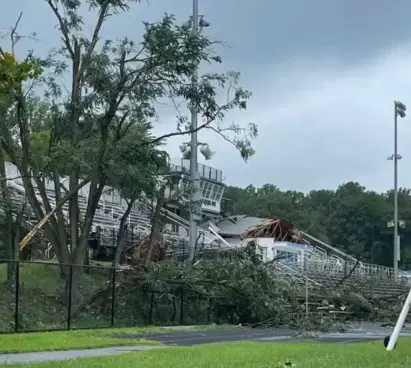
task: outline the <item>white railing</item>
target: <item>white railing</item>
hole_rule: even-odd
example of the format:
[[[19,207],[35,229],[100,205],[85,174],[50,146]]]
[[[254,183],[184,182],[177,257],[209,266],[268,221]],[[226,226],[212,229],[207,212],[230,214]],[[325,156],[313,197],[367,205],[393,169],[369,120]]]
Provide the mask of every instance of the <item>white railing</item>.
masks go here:
[[[190,228],[190,224],[187,220],[171,211],[163,207],[161,207],[160,214],[173,223],[183,228],[188,232]],[[151,222],[148,216],[144,216],[141,212],[137,212],[133,209],[130,214],[128,219],[129,224],[141,224],[144,229],[151,229]],[[220,240],[218,236],[215,235],[211,232],[202,228],[198,228],[197,233],[201,241],[210,245],[213,241]],[[104,205],[106,209],[109,208],[114,220],[114,215],[116,214],[120,217],[125,213],[125,209],[115,204],[105,201]],[[152,210],[152,206],[146,203],[145,205]],[[177,236],[179,234],[174,234]],[[183,238],[185,236],[180,236]]]
[[[300,272],[304,273],[304,267],[307,267],[309,273],[321,273],[329,275],[342,274],[350,274],[353,276],[370,277],[393,278],[394,274],[393,269],[385,266],[354,261],[351,260],[347,261],[331,257],[322,259],[310,257],[310,255],[305,254],[301,254],[300,260],[298,264],[294,264],[292,267],[299,268]]]
[[[306,276],[293,268],[284,264],[285,263],[279,262],[274,262],[273,267],[290,276],[295,280],[301,283],[303,283],[307,281],[311,286],[315,286],[319,287],[323,285],[311,278]]]
[[[23,187],[21,179],[14,180],[8,180],[7,182],[9,187],[21,194],[22,197],[26,195],[24,185]],[[56,207],[55,193],[52,191],[47,191],[47,196],[50,203],[51,207]],[[112,227],[107,227],[107,224],[99,224],[102,229],[102,235],[104,236],[110,234],[110,230],[114,229],[114,223]],[[35,192],[36,198],[41,205],[42,205],[44,210],[45,210],[43,201],[36,188],[35,187]],[[85,207],[80,200],[79,203],[79,207],[81,215],[85,215]],[[64,217],[68,219],[67,203],[65,204],[62,209]],[[30,226],[35,226],[30,222],[26,221]],[[109,218],[107,218],[108,222],[111,221]]]
[[[323,250],[326,254],[330,253],[336,256],[341,259],[345,259],[353,261],[356,261],[356,259],[350,255],[349,255],[338,249],[324,242],[319,239],[314,237],[307,233],[303,232],[301,232],[303,236],[304,236],[313,241],[319,244],[323,247],[322,252]],[[319,249],[321,248],[316,248]]]
[[[94,218],[94,224],[99,226],[104,234],[109,236],[114,229],[118,229],[121,218],[125,212],[125,208],[105,200],[100,200],[98,209]],[[149,216],[146,215],[133,209],[127,222],[134,225],[130,230],[140,233],[149,233],[151,230],[151,222]],[[190,226],[188,221],[165,208],[161,208],[161,214],[173,223],[183,228],[188,231]],[[219,238],[209,231],[199,228],[198,233],[201,237],[202,242],[210,244]],[[25,189],[20,178],[15,180],[9,180],[8,182],[11,187],[23,195],[25,194]],[[84,216],[87,209],[87,199],[84,197],[80,197],[78,202],[81,215]],[[47,190],[47,197],[52,207],[56,206],[56,200],[54,190]],[[63,215],[68,219],[68,204],[63,205]],[[44,206],[42,199],[36,188],[36,199]],[[178,234],[166,233],[163,236],[173,238],[178,237]]]

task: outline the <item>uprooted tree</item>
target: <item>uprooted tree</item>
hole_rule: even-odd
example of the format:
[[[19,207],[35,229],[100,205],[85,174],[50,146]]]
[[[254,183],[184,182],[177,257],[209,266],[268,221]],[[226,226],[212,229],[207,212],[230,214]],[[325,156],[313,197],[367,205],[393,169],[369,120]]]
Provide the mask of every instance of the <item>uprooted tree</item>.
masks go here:
[[[187,27],[177,25],[172,15],[166,15],[158,23],[145,23],[142,39],[138,42],[126,37],[117,41],[104,39],[101,30],[110,17],[129,10],[138,0],[86,0],[82,1],[44,0],[55,16],[62,42],[59,48],[53,50],[46,59],[36,58],[31,52],[25,60],[19,61],[13,52],[7,53],[5,46],[0,50],[3,59],[10,63],[2,65],[2,72],[10,76],[8,84],[1,86],[7,90],[7,108],[0,118],[0,127],[3,151],[20,172],[27,199],[38,221],[42,221],[47,213],[52,214],[43,225],[44,232],[61,264],[71,263],[83,264],[93,219],[105,186],[111,185],[130,198],[130,203],[138,199],[140,193],[154,187],[164,166],[164,157],[159,145],[167,138],[191,133],[190,126],[182,127],[183,116],[179,117],[176,130],[159,137],[152,137],[151,129],[157,118],[156,103],[163,100],[184,101],[198,112],[202,120],[197,130],[210,129],[222,135],[236,147],[244,158],[254,154],[249,141],[258,133],[253,123],[244,129],[236,125],[224,126],[222,122],[227,111],[238,108],[245,109],[250,93],[238,87],[238,74],[230,72],[225,74],[205,74],[199,77],[196,86],[192,83],[193,72],[201,62],[221,62],[221,58],[211,52],[212,41],[203,35],[193,35]],[[80,8],[86,4],[97,17],[90,39],[82,34],[84,26]],[[80,187],[87,197],[84,217],[79,211],[79,192]],[[229,101],[219,102],[220,92],[229,89]],[[36,84],[47,91],[41,99],[36,94]],[[47,186],[54,187],[54,199],[49,198]],[[69,85],[61,85],[62,76],[71,78]],[[12,51],[19,38],[11,37]],[[61,267],[62,276],[67,276],[68,268]],[[61,205],[68,200],[68,209]],[[23,74],[14,73],[22,68]],[[74,276],[73,286],[78,278]]]
[[[332,284],[319,287],[310,287],[307,296],[304,281],[288,276],[277,267],[277,263],[280,259],[264,262],[255,242],[249,242],[245,247],[229,250],[214,249],[215,255],[211,257],[199,253],[195,262],[178,263],[165,261],[123,268],[118,276],[117,303],[116,310],[119,316],[124,316],[139,324],[160,324],[164,325],[180,323],[193,324],[208,322],[238,324],[247,324],[253,326],[285,326],[313,331],[343,328],[341,321],[347,319],[358,319],[379,320],[396,316],[401,305],[394,305],[395,296],[386,301],[375,295],[375,285],[369,280],[365,280],[346,283],[343,279],[336,285]],[[98,316],[110,307],[108,296],[111,290],[105,290],[93,299],[91,308]],[[307,300],[309,309],[307,314]]]

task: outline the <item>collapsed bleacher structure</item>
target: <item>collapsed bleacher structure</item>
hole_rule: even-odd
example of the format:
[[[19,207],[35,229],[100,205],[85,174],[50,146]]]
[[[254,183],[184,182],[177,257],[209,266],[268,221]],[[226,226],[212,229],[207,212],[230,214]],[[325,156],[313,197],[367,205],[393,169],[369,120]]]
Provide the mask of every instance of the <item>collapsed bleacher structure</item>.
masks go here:
[[[272,263],[277,272],[301,282],[309,283],[312,288],[321,287],[327,285],[331,287],[345,277],[351,280],[362,279],[371,279],[378,280],[377,286],[368,292],[384,295],[394,295],[402,293],[408,288],[408,282],[394,278],[393,269],[378,265],[364,263],[326,243],[304,232],[299,231],[290,223],[276,219],[263,219],[246,216],[237,216],[232,214],[232,206],[229,200],[223,198],[225,186],[222,172],[208,166],[199,164],[198,168],[201,180],[201,189],[203,222],[198,229],[198,237],[199,241],[198,252],[215,251],[240,248],[252,240],[257,243],[264,261],[278,260]],[[116,232],[119,228],[120,220],[126,209],[126,202],[114,188],[108,188],[103,193],[94,218],[94,224],[99,233],[99,255],[103,253],[109,258],[116,246]],[[165,225],[162,234],[164,251],[158,253],[158,259],[164,258],[166,253],[183,252],[187,249],[189,225],[178,201],[166,201],[167,205],[159,211]],[[124,259],[143,258],[141,246],[137,253],[132,250],[138,245],[144,243],[151,231],[152,224],[151,215],[153,204],[138,202],[127,218],[127,236]],[[16,167],[10,163],[6,163],[6,174],[10,191],[16,201],[22,201],[26,195],[21,177]],[[180,165],[170,165],[170,175],[175,177],[175,188],[171,188],[166,195],[171,196],[173,190],[178,190],[182,180],[187,180],[189,169],[189,161],[182,161]],[[79,192],[79,209],[82,216],[86,212],[88,189],[86,185]],[[25,227],[30,228],[37,222],[34,215],[27,214],[24,219]],[[47,195],[52,206],[56,205],[54,188],[51,184],[47,189]],[[51,258],[51,247],[47,246],[44,253],[45,258]],[[39,193],[39,202],[42,203]]]

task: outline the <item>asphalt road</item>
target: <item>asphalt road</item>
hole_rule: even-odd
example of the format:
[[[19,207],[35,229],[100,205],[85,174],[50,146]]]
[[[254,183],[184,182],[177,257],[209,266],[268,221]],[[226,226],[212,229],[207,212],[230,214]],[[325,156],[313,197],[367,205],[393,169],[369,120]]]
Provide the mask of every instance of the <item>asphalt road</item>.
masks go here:
[[[295,335],[295,331],[289,330],[263,329],[231,329],[226,330],[219,330],[199,332],[190,331],[178,332],[172,332],[164,334],[150,334],[144,335],[144,338],[160,342],[163,344],[170,345],[189,346],[203,344],[207,343],[224,342],[242,341],[246,340],[251,341],[258,340],[262,338],[282,338],[283,340],[287,340],[289,336]],[[129,335],[124,335],[123,337],[135,338],[137,336]]]
[[[133,339],[142,337],[146,339],[157,341],[165,345],[190,346],[209,343],[244,341],[257,341],[270,343],[279,342],[292,342],[298,340],[298,332],[293,330],[268,328],[270,329],[241,329],[221,330],[198,332],[191,331],[177,332],[172,332],[164,334],[154,334],[138,335],[130,334],[120,335],[120,337]],[[389,330],[373,331],[350,331],[346,333],[341,333],[317,334],[315,338],[304,340],[331,343],[349,343],[382,339],[389,333]]]

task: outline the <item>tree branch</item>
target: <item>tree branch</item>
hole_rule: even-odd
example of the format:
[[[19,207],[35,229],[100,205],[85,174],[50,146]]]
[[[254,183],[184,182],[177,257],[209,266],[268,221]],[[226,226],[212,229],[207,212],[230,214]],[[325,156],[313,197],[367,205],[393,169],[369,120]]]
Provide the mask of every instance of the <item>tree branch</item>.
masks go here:
[[[44,0],[48,3],[58,20],[62,34],[62,39],[70,55],[73,60],[75,59],[75,53],[73,48],[70,42],[70,36],[69,31],[65,23],[63,18],[59,12],[57,5],[54,5],[53,0]]]
[[[15,47],[18,41],[18,39],[16,39],[17,35],[17,29],[23,14],[24,13],[20,12],[19,16],[13,28],[11,29],[10,36],[12,44],[12,55],[15,56]]]
[[[188,131],[176,132],[168,133],[161,136],[155,138],[150,141],[149,144],[154,144],[163,140],[171,137],[178,136],[188,135],[194,132],[197,132],[208,126],[211,122],[206,122],[199,126],[195,129],[187,130]]]
[[[20,252],[28,243],[42,226],[48,221],[50,217],[54,215],[64,204],[84,186],[89,183],[90,179],[88,178],[87,178],[76,187],[68,192],[59,203],[57,203],[53,210],[45,215],[43,219],[37,224],[34,227],[19,244]]]

